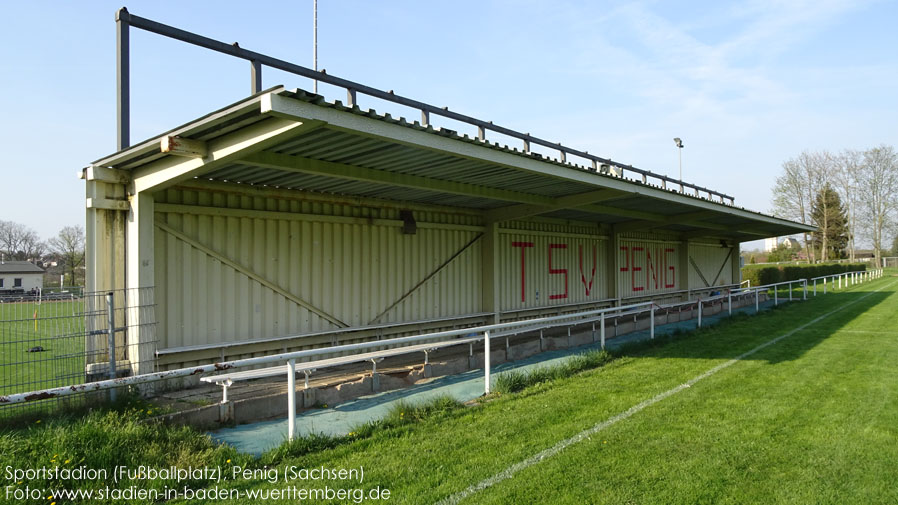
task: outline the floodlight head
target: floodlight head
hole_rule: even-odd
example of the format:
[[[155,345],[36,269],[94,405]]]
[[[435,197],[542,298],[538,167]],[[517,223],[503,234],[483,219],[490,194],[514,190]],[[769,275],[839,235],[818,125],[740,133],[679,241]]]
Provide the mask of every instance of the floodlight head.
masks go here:
[[[677,137],[673,139],[675,143],[678,148],[683,148],[684,146],[682,140],[678,137]]]

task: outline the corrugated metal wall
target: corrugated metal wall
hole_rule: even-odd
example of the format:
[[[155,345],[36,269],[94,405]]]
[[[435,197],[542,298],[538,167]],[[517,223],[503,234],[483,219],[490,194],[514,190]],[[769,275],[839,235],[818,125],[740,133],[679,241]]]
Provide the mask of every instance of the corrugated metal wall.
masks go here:
[[[164,348],[255,339],[333,329],[343,325],[353,326],[477,313],[481,305],[479,232],[470,216],[414,212],[419,225],[415,235],[402,235],[397,210],[307,201],[253,197],[228,193],[171,189],[156,196],[155,271],[159,304],[159,348]],[[439,268],[455,254],[454,260]]]
[[[681,290],[679,279],[680,258],[682,243],[674,241],[627,237],[620,239],[618,253],[620,288],[622,298],[642,296]]]
[[[560,305],[606,299],[609,295],[609,285],[607,277],[607,238],[599,236],[571,233],[562,226],[555,225],[556,232],[519,231],[512,229],[502,229],[499,235],[500,283],[501,311]]]
[[[738,259],[738,254],[733,255],[733,249],[729,247],[722,247],[720,243],[711,244],[691,243],[689,250],[690,257],[689,276],[690,287],[697,288],[724,285],[733,283],[733,273],[732,264],[735,255]]]

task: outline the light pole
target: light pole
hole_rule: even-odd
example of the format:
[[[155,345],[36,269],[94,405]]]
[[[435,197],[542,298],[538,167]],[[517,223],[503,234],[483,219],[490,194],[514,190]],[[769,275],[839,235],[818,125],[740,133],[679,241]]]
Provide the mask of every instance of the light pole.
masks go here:
[[[682,149],[684,145],[682,141],[679,137],[673,139],[678,149],[679,157],[679,179],[682,183],[683,178],[682,177]]]

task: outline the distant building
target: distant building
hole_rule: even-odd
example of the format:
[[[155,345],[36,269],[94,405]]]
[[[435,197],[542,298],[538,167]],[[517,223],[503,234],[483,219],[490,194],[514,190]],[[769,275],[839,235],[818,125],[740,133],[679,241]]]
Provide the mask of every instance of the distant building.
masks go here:
[[[30,262],[24,261],[5,261],[0,264],[0,293],[21,292],[27,292],[34,289],[38,290],[43,288],[43,284],[44,270]]]
[[[772,252],[777,247],[778,243],[778,238],[776,237],[772,237],[765,239],[765,249],[764,247],[765,252]]]
[[[800,242],[798,240],[791,237],[787,237],[783,242],[783,245],[791,249],[798,248],[802,247],[801,246]]]

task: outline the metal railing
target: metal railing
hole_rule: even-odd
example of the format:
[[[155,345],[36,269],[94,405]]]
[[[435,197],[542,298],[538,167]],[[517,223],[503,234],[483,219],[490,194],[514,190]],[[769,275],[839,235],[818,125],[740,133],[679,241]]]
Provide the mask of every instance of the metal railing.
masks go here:
[[[806,301],[808,292],[808,279],[801,279],[747,288],[732,290],[706,298],[660,306],[652,301],[623,306],[611,307],[572,314],[531,319],[429,333],[383,340],[336,346],[241,359],[179,369],[22,393],[0,396],[0,406],[12,405],[50,398],[59,398],[91,391],[99,391],[182,377],[186,377],[230,370],[236,368],[286,362],[285,372],[294,394],[288,394],[288,426],[295,426],[295,368],[297,359],[309,359],[321,356],[393,346],[398,350],[413,344],[450,342],[458,337],[465,342],[470,342],[472,336],[483,341],[484,365],[484,391],[487,395],[491,390],[491,339],[503,337],[502,330],[532,327],[542,325],[551,327],[583,325],[599,323],[601,330],[601,344],[604,349],[605,337],[605,322],[607,318],[620,318],[632,315],[635,323],[638,315],[648,312],[649,316],[648,327],[650,339],[655,339],[655,311],[662,310],[669,314],[672,309],[686,307],[697,308],[697,327],[702,327],[703,310],[706,305],[726,300],[728,315],[732,314],[733,300],[753,296],[755,301],[755,310],[759,312],[761,293],[773,292],[775,306],[779,303],[778,294],[781,286],[787,286],[789,301],[793,300],[794,285],[802,286],[803,292],[801,299]],[[852,272],[825,277],[842,277],[852,274],[867,274],[853,278],[853,282],[876,279],[883,276],[882,269],[866,272]],[[288,433],[288,438],[293,439],[293,430]]]
[[[734,197],[677,179],[597,156],[550,141],[452,111],[447,107],[438,107],[396,94],[393,90],[385,91],[302,66],[242,48],[238,43],[229,44],[138,16],[130,13],[123,7],[116,13],[117,51],[117,144],[120,151],[130,146],[130,46],[129,27],[136,28],[249,61],[251,89],[252,94],[262,91],[262,66],[269,67],[343,88],[347,94],[346,106],[353,107],[358,105],[357,95],[361,94],[419,110],[421,114],[421,126],[431,126],[430,116],[434,115],[461,122],[476,127],[476,137],[479,141],[487,143],[486,134],[490,131],[521,140],[524,154],[532,155],[531,146],[538,145],[558,152],[560,162],[568,166],[576,166],[568,162],[568,154],[587,160],[590,164],[589,171],[624,178],[627,172],[638,175],[644,185],[651,179],[664,190],[669,190],[668,183],[679,187],[678,192],[685,194],[687,189],[697,197],[706,194],[708,200],[717,200],[724,204],[735,205]],[[616,167],[619,173],[615,174],[611,167]]]
[[[838,289],[843,289],[843,284],[846,288],[857,283],[871,280],[882,277],[883,273],[883,269],[873,269],[875,270],[847,272],[816,277],[811,279],[813,283],[813,295],[817,296],[817,282],[821,281],[823,288],[823,293],[827,294],[827,284],[830,284],[832,290],[837,289],[836,284],[838,281]]]

